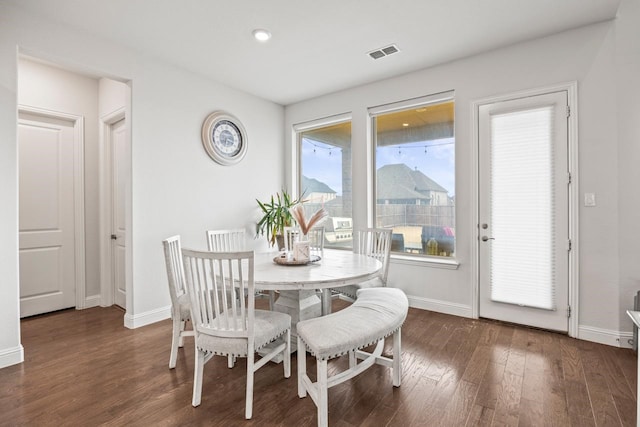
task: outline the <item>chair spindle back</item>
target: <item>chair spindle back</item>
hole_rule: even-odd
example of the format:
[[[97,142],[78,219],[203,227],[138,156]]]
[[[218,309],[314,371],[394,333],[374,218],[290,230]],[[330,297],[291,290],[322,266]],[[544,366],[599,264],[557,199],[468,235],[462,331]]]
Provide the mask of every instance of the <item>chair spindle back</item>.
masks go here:
[[[199,332],[221,337],[252,337],[255,305],[254,282],[254,255],[253,251],[243,252],[203,252],[183,249],[185,275],[192,306],[192,314],[194,326]]]
[[[246,251],[245,229],[232,229],[230,230],[207,230],[207,236],[208,250],[213,252]]]
[[[180,236],[176,235],[163,240],[166,267],[169,286],[172,303],[174,307],[179,307],[178,298],[187,292],[184,277],[184,273],[181,250]]]
[[[388,268],[390,257],[392,230],[388,229],[368,228],[368,229],[358,231],[358,252],[378,260],[382,263],[381,279],[386,284],[388,273]]]

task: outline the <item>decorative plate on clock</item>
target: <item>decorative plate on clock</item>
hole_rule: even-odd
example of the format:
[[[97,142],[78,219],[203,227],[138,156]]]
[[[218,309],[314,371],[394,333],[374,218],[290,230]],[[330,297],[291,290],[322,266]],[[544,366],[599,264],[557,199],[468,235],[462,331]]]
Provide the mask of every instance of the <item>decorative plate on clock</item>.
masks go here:
[[[240,161],[246,153],[247,149],[247,137],[245,129],[239,120],[233,116],[223,111],[217,111],[212,113],[205,119],[202,129],[202,141],[205,149],[209,156],[215,161],[223,165],[231,165]]]

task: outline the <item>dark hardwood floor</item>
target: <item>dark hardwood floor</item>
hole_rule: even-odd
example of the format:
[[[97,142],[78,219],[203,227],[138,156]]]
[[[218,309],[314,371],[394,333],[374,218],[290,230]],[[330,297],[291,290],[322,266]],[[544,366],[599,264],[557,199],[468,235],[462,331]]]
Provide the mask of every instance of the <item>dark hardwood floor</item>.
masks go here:
[[[468,425],[599,426],[636,426],[636,356],[634,352],[569,338],[563,335],[482,320],[471,320],[411,308],[402,332],[404,368],[401,388],[393,389],[388,369],[377,365],[350,381],[329,390],[329,421],[332,426],[462,426]],[[252,425],[261,426],[316,426],[316,409],[310,398],[298,399],[297,394],[295,355],[292,360],[292,377],[284,380],[282,365],[269,364],[258,371],[255,378],[254,418],[244,421],[245,360],[240,358],[234,369],[227,369],[225,357],[216,357],[205,366],[202,404],[197,409],[191,406],[193,359],[193,342],[190,338],[180,351],[176,369],[168,370],[171,327],[169,320],[134,330],[123,328],[123,312],[116,308],[94,308],[81,311],[69,310],[22,320],[21,326],[26,361],[22,364],[0,369],[0,425],[141,426],[211,425],[220,426]],[[333,363],[333,369],[346,366],[346,360],[342,357]],[[314,359],[308,358],[309,372],[313,372]],[[338,309],[345,304],[340,301],[334,301]]]

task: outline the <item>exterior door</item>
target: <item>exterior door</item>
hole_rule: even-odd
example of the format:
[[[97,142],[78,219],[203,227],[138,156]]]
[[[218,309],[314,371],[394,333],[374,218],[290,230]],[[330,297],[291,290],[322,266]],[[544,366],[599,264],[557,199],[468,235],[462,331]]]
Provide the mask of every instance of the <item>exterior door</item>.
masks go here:
[[[68,308],[75,306],[75,269],[74,212],[74,122],[20,112],[18,127],[19,159],[19,247],[20,279],[20,315],[23,317]]]
[[[568,331],[568,297],[569,223],[568,124],[567,91],[557,92],[479,106],[479,177],[480,181],[479,208],[479,268],[480,282],[479,315],[483,317],[560,331]]]
[[[125,253],[126,232],[125,223],[125,191],[127,166],[126,162],[127,144],[127,136],[125,118],[111,124],[110,140],[112,164],[112,216],[112,271],[114,303],[126,310]]]

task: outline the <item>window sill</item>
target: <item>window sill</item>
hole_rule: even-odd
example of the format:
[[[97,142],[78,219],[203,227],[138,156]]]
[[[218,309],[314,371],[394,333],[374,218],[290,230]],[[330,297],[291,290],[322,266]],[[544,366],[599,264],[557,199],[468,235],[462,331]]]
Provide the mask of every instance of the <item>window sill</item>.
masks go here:
[[[457,270],[460,264],[456,259],[442,259],[435,257],[414,256],[395,254],[391,254],[391,261],[398,264],[421,266],[453,270]]]

